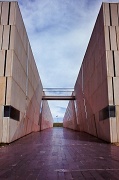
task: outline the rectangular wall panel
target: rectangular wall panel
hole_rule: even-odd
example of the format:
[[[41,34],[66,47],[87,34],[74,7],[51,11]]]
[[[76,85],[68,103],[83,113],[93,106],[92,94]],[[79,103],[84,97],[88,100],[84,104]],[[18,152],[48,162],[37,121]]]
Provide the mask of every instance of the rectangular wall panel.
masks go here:
[[[114,57],[115,65],[115,69],[116,77],[118,77],[119,79],[119,51],[114,51]]]
[[[6,77],[0,77],[0,105],[1,105],[5,104],[5,95],[6,91],[5,93],[6,89]]]
[[[2,140],[3,128],[3,107],[4,106],[0,105],[0,143]]]
[[[119,78],[117,77],[115,77],[113,78],[114,82],[114,97],[115,105],[119,105]]]
[[[4,26],[0,25],[0,51],[2,49],[3,37],[3,27]]]
[[[39,121],[41,131],[42,130],[53,127],[53,120],[51,112],[49,108],[48,102],[44,100],[43,102],[42,100],[42,108],[41,115]]]
[[[4,76],[4,71],[5,57],[5,51],[4,50],[0,50],[0,76]]]
[[[106,51],[106,55],[107,69],[107,75],[111,77],[115,76],[114,75],[113,61],[113,56],[112,51]]]
[[[103,3],[103,7],[104,19],[104,23],[106,26],[110,26],[110,15],[109,4],[107,3]]]
[[[110,4],[111,16],[112,26],[118,26],[119,25],[118,22],[118,11],[117,13],[118,8],[118,4],[116,3],[112,4],[114,3]]]
[[[9,7],[9,2],[5,2],[3,3],[2,4],[2,9],[1,22],[2,25],[8,25],[8,21]]]
[[[2,128],[3,126],[2,131],[2,142],[9,143],[9,118],[5,117],[3,117],[3,124]]]
[[[2,49],[4,50],[8,50],[9,42],[10,28],[10,26],[6,25],[2,28],[4,28],[3,33],[3,38]]]
[[[108,77],[108,95],[109,101],[109,105],[113,105],[114,103],[113,90],[113,84],[112,79],[113,81],[112,77]]]
[[[110,48],[111,44],[109,34],[109,27],[107,26],[104,27],[105,35],[105,44],[106,50],[110,50],[111,46]]]
[[[9,25],[15,25],[16,19],[16,12],[17,2],[11,2],[10,5],[10,10],[9,21]]]
[[[109,28],[110,32],[110,38],[111,46],[111,50],[117,50],[117,44],[116,35],[116,31],[114,26],[110,26]]]

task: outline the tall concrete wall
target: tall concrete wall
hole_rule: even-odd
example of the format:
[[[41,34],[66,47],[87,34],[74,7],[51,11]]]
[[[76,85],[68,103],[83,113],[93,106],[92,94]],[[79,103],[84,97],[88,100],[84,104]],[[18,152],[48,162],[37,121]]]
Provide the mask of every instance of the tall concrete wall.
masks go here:
[[[75,103],[74,105],[75,101],[71,100],[70,100],[68,104],[68,106],[65,113],[63,120],[63,127],[69,128],[75,130],[76,130],[77,126],[77,122],[75,108]]]
[[[75,86],[76,103],[75,109],[69,110],[71,115],[73,110],[76,115],[76,120],[75,129],[80,131],[84,131],[107,141],[112,142],[119,142],[119,23],[118,25],[119,20],[118,16],[119,12],[119,4],[113,3],[115,4],[103,3],[100,10],[93,32],[85,55],[79,73]],[[64,124],[66,124],[66,118],[64,118]],[[73,129],[74,125],[69,128]],[[65,116],[67,118],[67,110]]]
[[[45,100],[43,100],[42,103],[42,109],[40,118],[41,120],[41,130],[42,130],[53,127],[53,119],[49,106],[47,101]]]
[[[0,2],[0,23],[1,21],[0,28],[0,142],[10,142],[15,140],[33,131],[40,131],[40,124],[39,120],[42,95],[43,88],[38,72],[32,52],[25,28],[19,8],[18,3],[16,2]]]

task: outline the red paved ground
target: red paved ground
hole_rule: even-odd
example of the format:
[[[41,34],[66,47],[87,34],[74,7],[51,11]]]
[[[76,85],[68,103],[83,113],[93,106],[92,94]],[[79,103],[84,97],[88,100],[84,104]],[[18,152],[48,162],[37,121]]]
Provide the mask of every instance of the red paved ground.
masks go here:
[[[60,128],[53,128],[40,132],[42,133],[33,133],[7,146],[0,149],[0,180],[5,179],[15,180],[13,179],[28,180],[58,180],[56,179],[64,180],[68,180],[73,179],[78,180],[78,179],[82,180],[86,179],[87,180],[105,180],[103,179],[110,180],[119,180],[119,147],[114,146],[97,139],[94,137],[84,133],[76,132],[71,130]]]

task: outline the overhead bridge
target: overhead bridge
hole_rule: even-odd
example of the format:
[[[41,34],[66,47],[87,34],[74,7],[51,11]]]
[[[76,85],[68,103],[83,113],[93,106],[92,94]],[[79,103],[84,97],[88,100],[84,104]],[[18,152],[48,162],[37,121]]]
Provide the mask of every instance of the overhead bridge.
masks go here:
[[[42,100],[75,100],[74,89],[72,88],[45,88],[44,87],[43,92]]]
[[[44,96],[43,95],[42,100],[75,100],[75,96]]]

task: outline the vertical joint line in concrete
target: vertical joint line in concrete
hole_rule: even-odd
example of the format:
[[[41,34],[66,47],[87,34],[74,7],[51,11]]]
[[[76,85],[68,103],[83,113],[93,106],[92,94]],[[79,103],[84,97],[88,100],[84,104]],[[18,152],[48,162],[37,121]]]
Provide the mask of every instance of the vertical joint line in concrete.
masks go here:
[[[110,51],[111,49],[111,42],[110,31],[110,27],[108,26],[109,37],[109,41]]]
[[[11,2],[9,2],[8,14],[8,18],[7,25],[9,25],[10,15],[10,10]]]
[[[43,105],[43,101],[41,99],[40,112],[38,125],[40,126],[40,132],[41,130],[42,117]]]
[[[112,87],[113,99],[113,104],[115,105],[114,92],[114,80],[112,76]]]
[[[83,85],[84,87],[83,78],[83,63],[82,65],[82,93],[84,89],[84,88]]]
[[[86,118],[87,120],[87,109],[85,100],[84,91],[84,83],[83,70],[83,64],[82,66],[82,91],[84,104],[84,109]]]
[[[77,107],[76,100],[74,100],[74,105],[76,118],[76,123],[79,124],[77,113]]]
[[[7,92],[7,78],[6,76],[6,81],[5,94],[5,104],[6,106],[6,102]]]
[[[113,65],[114,73],[114,77],[116,77],[116,73],[115,66],[115,60],[114,51],[112,51],[113,61]]]
[[[5,77],[6,68],[6,64],[7,54],[7,50],[5,50],[5,54],[4,65],[4,75]]]
[[[98,136],[97,127],[96,123],[95,114],[94,115],[94,121],[96,132],[97,138]]]
[[[109,2],[109,12],[110,22],[110,26],[112,26],[112,22],[111,11],[111,4]]]
[[[28,73],[29,75],[28,69],[29,61],[28,63],[29,59],[29,42],[28,45],[28,53],[27,60],[26,73],[26,77],[27,75],[26,80],[26,98],[27,100],[28,92]]]
[[[116,38],[116,42],[117,50],[119,50],[118,43],[117,30],[115,25],[115,30]]]
[[[42,128],[42,118],[43,106],[43,101],[41,101],[41,106],[40,119],[39,121],[40,125],[40,132]]]
[[[83,98],[84,100],[84,107],[86,118],[87,120],[87,110],[85,98]]]
[[[10,27],[9,32],[9,36],[8,47],[8,51],[10,48],[10,43],[11,31],[11,24]]]

